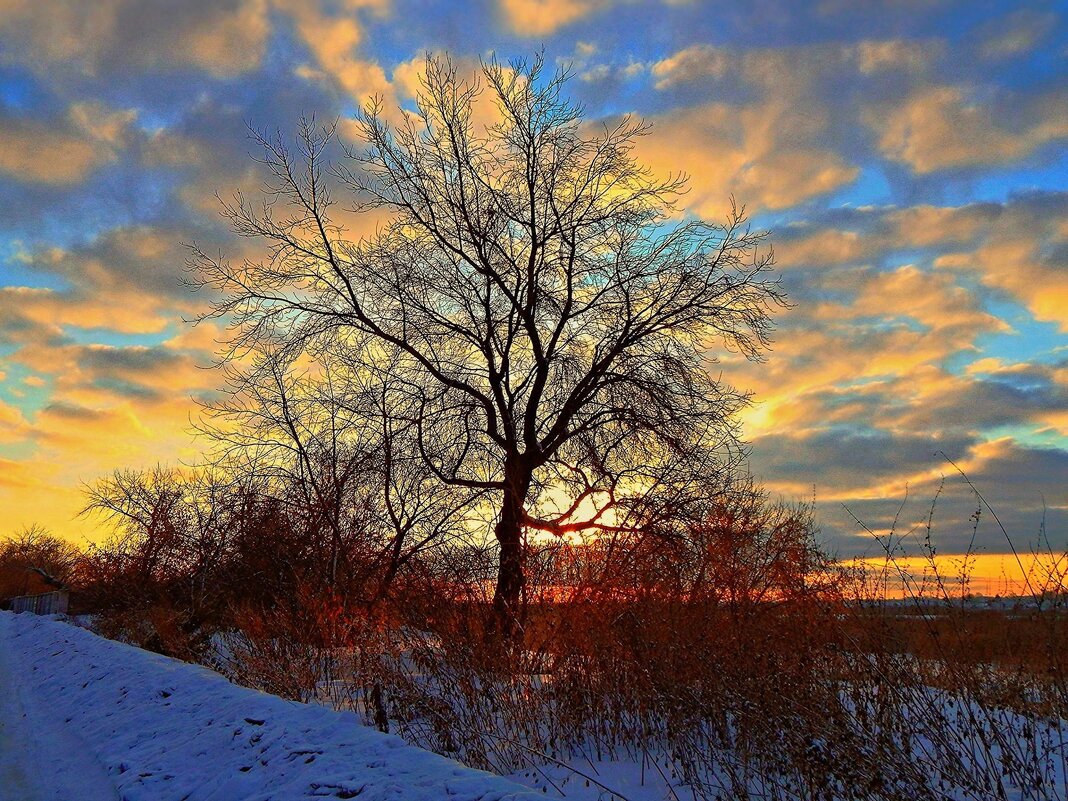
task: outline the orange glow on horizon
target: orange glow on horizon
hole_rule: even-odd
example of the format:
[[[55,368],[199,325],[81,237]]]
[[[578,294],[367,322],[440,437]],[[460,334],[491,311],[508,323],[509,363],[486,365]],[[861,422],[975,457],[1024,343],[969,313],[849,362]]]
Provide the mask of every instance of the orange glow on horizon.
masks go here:
[[[841,565],[864,571],[866,591],[876,598],[894,599],[911,598],[943,598],[955,601],[967,596],[1006,597],[1068,591],[1068,554],[985,553],[969,555],[936,555],[933,560],[915,556],[897,557],[893,561],[874,557],[841,561]]]

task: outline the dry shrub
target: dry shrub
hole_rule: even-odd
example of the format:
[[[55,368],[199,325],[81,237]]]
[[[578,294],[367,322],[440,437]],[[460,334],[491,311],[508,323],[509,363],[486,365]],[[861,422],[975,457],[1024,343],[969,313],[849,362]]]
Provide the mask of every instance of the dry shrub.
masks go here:
[[[0,599],[22,595],[30,595],[52,591],[58,586],[69,586],[78,584],[83,554],[77,546],[53,536],[43,527],[35,525],[23,528],[0,542]]]
[[[299,616],[271,612],[272,628],[250,623],[241,635],[261,649],[231,654],[258,667],[257,687],[289,683],[291,697],[314,698],[359,711],[368,723],[393,730],[414,743],[497,773],[541,772],[547,786],[560,781],[545,766],[568,765],[578,779],[596,784],[598,760],[633,760],[671,792],[707,799],[1059,799],[1065,793],[1050,783],[1064,774],[1063,704],[1061,611],[1052,605],[1022,616],[970,612],[960,607],[935,620],[904,614],[910,607],[872,603],[850,570],[836,568],[816,549],[810,509],[772,503],[753,493],[733,499],[688,530],[576,543],[556,540],[531,545],[523,642],[502,640],[486,627],[494,554],[468,548],[428,564],[393,597],[377,607],[332,607],[321,599],[305,602]],[[1022,637],[1035,637],[1022,655],[1011,650]],[[1022,624],[1021,630],[999,632],[999,621]]]
[[[244,602],[235,608],[232,619],[233,628],[219,635],[222,647],[218,655],[220,668],[239,683],[284,697],[305,702],[316,700],[342,705],[353,697],[351,688],[374,685],[367,662],[377,662],[386,649],[388,627],[362,606],[352,606],[334,592],[303,582],[292,596],[269,608]]]
[[[565,765],[577,779],[596,785],[598,760],[632,760],[671,793],[706,799],[1064,799],[1065,758],[1066,654],[1063,560],[1052,559],[1039,587],[1043,603],[1014,609],[976,609],[945,591],[941,600],[886,603],[872,594],[868,575],[831,563],[816,545],[811,508],[774,502],[748,485],[708,506],[700,519],[580,541],[551,538],[528,541],[522,639],[506,637],[491,622],[496,552],[470,543],[416,553],[383,583],[379,559],[357,548],[342,548],[340,559],[324,558],[324,539],[302,536],[301,522],[277,499],[238,498],[216,558],[199,557],[205,538],[176,510],[94,552],[86,563],[105,632],[220,668],[236,681],[289,698],[356,710],[367,723],[474,766],[504,773],[540,771],[549,785]]]
[[[883,575],[905,592],[900,601],[873,596],[861,575],[850,586],[840,625],[844,643],[841,662],[844,692],[853,715],[871,729],[877,741],[892,743],[902,760],[910,757],[919,775],[913,792],[918,797],[1049,801],[1067,798],[1068,712],[1064,667],[1066,655],[1064,594],[1066,554],[1054,551],[1046,539],[1044,553],[1036,552],[1025,584],[1030,594],[1016,599],[994,599],[993,606],[970,595],[971,552],[958,561],[957,573],[948,572],[936,555],[932,534],[940,488],[925,523],[902,535],[895,526],[878,540],[887,547]],[[976,504],[971,516],[973,543],[984,511],[990,515],[1013,552],[1015,544],[973,484],[960,473]],[[926,566],[921,576],[906,568],[898,543],[918,532],[919,552]]]
[[[841,601],[829,566],[815,547],[809,509],[773,504],[752,492],[712,511],[701,525],[690,530],[581,544],[552,541],[531,550],[525,636],[521,644],[502,640],[479,624],[489,606],[481,578],[492,574],[492,553],[466,552],[433,567],[440,580],[406,588],[374,626],[350,608],[343,616],[351,628],[339,640],[314,636],[316,621],[274,609],[265,629],[262,620],[242,626],[243,649],[231,651],[237,677],[268,689],[288,680],[292,697],[323,697],[324,686],[335,690],[332,700],[362,711],[371,723],[382,699],[392,727],[406,739],[481,768],[510,773],[551,763],[616,758],[639,758],[674,783],[685,783],[711,797],[718,791],[747,792],[768,777],[797,788],[840,787],[881,773],[872,756],[864,760],[814,752],[813,733],[826,731],[843,703],[834,683],[828,681],[825,654],[839,646],[833,624]],[[304,604],[300,609],[334,626],[325,606]],[[825,732],[842,742],[847,734],[857,749],[862,732]],[[725,561],[721,555],[747,551],[760,559]]]

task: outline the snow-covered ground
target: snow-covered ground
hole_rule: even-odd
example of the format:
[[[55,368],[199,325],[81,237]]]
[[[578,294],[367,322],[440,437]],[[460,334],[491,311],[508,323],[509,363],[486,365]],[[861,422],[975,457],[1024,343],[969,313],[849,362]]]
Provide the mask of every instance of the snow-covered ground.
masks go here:
[[[484,801],[544,797],[500,777],[474,770],[363,726],[355,715],[299,704],[233,685],[212,671],[104,639],[59,620],[0,612],[0,801],[152,801],[212,799],[218,801],[290,801],[337,798]]]
[[[364,726],[356,714],[296,703],[234,685],[215,672],[105,639],[59,620],[0,612],[0,801],[154,801],[211,799],[215,801],[295,801],[330,798],[497,801],[552,797],[576,801],[662,801],[696,797],[677,775],[663,748],[650,748],[647,758],[620,759],[532,754],[532,766],[507,779],[477,771]],[[1068,800],[1068,765],[1061,721],[1029,721],[1007,710],[974,710],[932,687],[928,695],[916,696],[902,714],[934,716],[927,728],[921,718],[911,747],[922,765],[953,764],[933,753],[937,746],[956,750],[977,775],[996,774],[1004,765],[1031,766],[1042,776],[1021,790],[1006,778],[1006,801]],[[987,796],[979,788],[934,790],[944,783],[932,774],[932,797],[973,800]],[[929,730],[939,735],[939,743],[926,737]]]
[[[82,801],[114,801],[120,798],[104,767],[93,755],[72,725],[57,725],[55,704],[35,694],[33,685],[40,670],[26,669],[14,644],[7,638],[9,613],[0,613],[0,747],[0,801],[66,801],[73,798]]]

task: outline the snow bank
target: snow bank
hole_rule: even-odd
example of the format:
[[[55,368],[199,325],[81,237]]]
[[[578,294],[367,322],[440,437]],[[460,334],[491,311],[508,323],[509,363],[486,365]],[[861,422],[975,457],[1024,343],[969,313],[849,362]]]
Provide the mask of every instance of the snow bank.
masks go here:
[[[333,798],[492,801],[540,797],[502,778],[472,769],[361,725],[354,715],[296,703],[233,685],[212,671],[108,640],[54,619],[0,612],[0,649],[23,702],[39,712],[34,738],[44,740],[53,726],[60,740],[76,736],[104,770],[121,798],[130,801],[275,799],[279,801]],[[55,752],[52,769],[65,770],[65,753]]]

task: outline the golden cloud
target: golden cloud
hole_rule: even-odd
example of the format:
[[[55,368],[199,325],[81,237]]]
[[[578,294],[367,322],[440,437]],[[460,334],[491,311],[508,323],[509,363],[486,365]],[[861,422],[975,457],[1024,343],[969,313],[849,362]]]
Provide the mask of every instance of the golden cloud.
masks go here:
[[[742,416],[747,436],[756,437],[777,432],[803,433],[820,430],[837,423],[871,425],[881,418],[888,423],[893,416],[888,409],[921,406],[939,393],[945,358],[972,349],[980,333],[1006,330],[1004,323],[984,310],[976,294],[958,285],[952,275],[926,272],[911,265],[885,272],[868,268],[842,269],[812,275],[814,294],[835,293],[840,300],[803,304],[789,311],[780,321],[785,334],[778,338],[766,362],[754,365],[739,359],[723,367],[731,380],[753,391],[759,404]]]
[[[1032,51],[1057,24],[1058,18],[1056,14],[1051,12],[1041,12],[1035,9],[1024,8],[1007,15],[985,26],[983,40],[980,46],[980,53],[984,58],[997,60],[1014,57]]]
[[[505,23],[513,32],[522,36],[534,37],[551,35],[558,30],[591,14],[631,0],[498,0],[499,9]],[[685,5],[693,0],[661,0],[668,5]]]
[[[507,24],[516,33],[526,36],[545,36],[595,11],[610,6],[614,0],[500,0],[500,9]]]
[[[671,112],[651,118],[653,131],[637,145],[638,158],[660,175],[685,173],[691,177],[692,192],[687,198],[688,210],[705,216],[720,218],[731,194],[752,207],[776,209],[787,208],[815,196],[829,192],[854,180],[860,169],[845,162],[837,152],[817,146],[819,124],[805,112],[777,99],[770,102],[739,106],[715,103]]]
[[[220,77],[236,75],[260,65],[269,33],[268,0],[230,0],[221,3],[198,0],[178,4],[156,0],[92,0],[57,0],[45,4],[31,0],[0,0],[0,30],[5,38],[8,55],[40,69],[53,69],[57,64],[96,73],[131,63],[139,66],[190,65]]]
[[[449,57],[460,79],[482,86],[482,90],[475,96],[471,110],[471,124],[476,135],[482,135],[491,127],[505,120],[492,90],[485,89],[485,79],[483,75],[481,62],[476,57]],[[398,99],[415,101],[423,90],[422,83],[426,76],[427,57],[423,54],[397,65],[391,74],[392,85]],[[446,53],[435,53],[434,57],[447,57]],[[511,68],[504,67],[506,74],[511,74]]]
[[[863,40],[853,47],[852,52],[861,73],[870,74],[891,69],[911,71],[920,71],[928,67],[932,59],[941,49],[940,43],[929,41],[894,40]]]
[[[1068,272],[1065,268],[1065,255],[1068,251],[1068,208],[1063,201],[1044,203],[1038,198],[1035,202],[1024,201],[1006,206],[985,231],[985,235],[975,250],[960,250],[940,256],[935,263],[939,268],[977,273],[982,284],[1008,292],[1025,305],[1036,319],[1057,323],[1062,331],[1068,331]]]
[[[56,185],[77,183],[98,167],[111,160],[112,155],[78,133],[58,129],[43,123],[0,119],[0,171],[22,180]]]
[[[732,68],[736,57],[728,48],[704,44],[689,47],[675,53],[669,57],[656,62],[651,68],[651,73],[657,80],[655,85],[657,89],[665,89],[677,84],[707,78],[719,79],[725,76]]]
[[[886,157],[905,163],[918,173],[923,174],[946,168],[1013,161],[1028,156],[1041,146],[1068,136],[1068,108],[1059,95],[1038,98],[1015,125],[989,103],[980,101],[958,86],[923,86],[902,102],[869,108],[864,114],[866,124],[878,134],[878,147]]]
[[[382,67],[373,60],[360,57],[358,53],[363,40],[363,28],[356,14],[359,9],[367,8],[383,14],[388,4],[384,2],[351,0],[345,4],[345,13],[340,15],[328,14],[316,0],[276,0],[277,5],[291,16],[298,34],[314,58],[317,66],[316,70],[305,69],[299,73],[306,78],[327,77],[344,92],[361,104],[373,95],[385,99],[387,107],[395,106],[393,89]]]

